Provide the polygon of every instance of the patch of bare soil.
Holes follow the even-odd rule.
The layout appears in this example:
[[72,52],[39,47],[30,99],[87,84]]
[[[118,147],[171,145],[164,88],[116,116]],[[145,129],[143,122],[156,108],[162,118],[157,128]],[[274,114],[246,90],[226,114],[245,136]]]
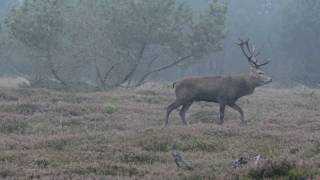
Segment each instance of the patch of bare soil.
[[[240,126],[240,119],[238,114],[230,109],[226,113],[225,122],[222,126],[216,124],[218,105],[208,103],[199,103],[192,106],[187,116],[190,126],[183,126],[177,112],[172,113],[169,128],[163,128],[164,118],[167,105],[174,101],[174,90],[168,86],[156,84],[133,90],[119,89],[110,92],[102,93],[66,93],[43,89],[0,89],[0,179],[160,179],[183,179],[187,180],[210,179],[284,179],[315,178],[320,176],[320,90],[301,87],[289,89],[260,88],[250,96],[244,97],[238,102],[245,112],[245,118],[248,122],[246,126]],[[178,151],[182,153],[187,160],[192,161],[192,169],[177,168],[172,155],[173,146]],[[260,154],[265,158],[257,164],[248,163],[235,168],[229,163],[240,158],[251,159]]]

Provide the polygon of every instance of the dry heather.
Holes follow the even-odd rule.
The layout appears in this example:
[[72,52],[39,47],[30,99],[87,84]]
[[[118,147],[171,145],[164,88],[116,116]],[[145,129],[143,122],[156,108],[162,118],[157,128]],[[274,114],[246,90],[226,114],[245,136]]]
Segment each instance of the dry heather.
[[[303,88],[285,89],[259,88],[253,95],[240,99],[239,104],[245,109],[245,115],[248,125],[244,127],[239,125],[240,121],[237,113],[229,109],[226,113],[225,125],[221,126],[216,124],[217,114],[217,104],[198,103],[192,106],[188,116],[191,126],[183,127],[177,112],[172,113],[169,128],[163,129],[165,109],[168,104],[174,100],[174,92],[172,88],[160,85],[152,85],[134,90],[128,90],[120,89],[105,93],[65,93],[42,89],[0,89],[0,179],[158,179],[180,179],[189,180],[212,179],[292,179],[320,177],[320,90]],[[182,169],[177,168],[171,155],[171,149],[174,144],[184,155],[187,159],[192,161],[193,170]],[[235,169],[231,167],[230,162],[241,157],[251,158],[258,154],[263,155],[266,159],[256,167],[251,164]]]

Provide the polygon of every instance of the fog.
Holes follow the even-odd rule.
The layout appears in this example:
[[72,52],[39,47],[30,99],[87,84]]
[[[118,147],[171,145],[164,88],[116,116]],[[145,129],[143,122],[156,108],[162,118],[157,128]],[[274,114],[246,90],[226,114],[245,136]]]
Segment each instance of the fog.
[[172,179],[198,180],[203,179],[320,179],[320,50],[320,0],[0,0],[0,179],[106,179],[110,180],[149,179],[155,180]]
[[[2,77],[12,77],[21,76],[31,80],[31,85],[49,87],[54,83],[65,86],[88,85],[103,89],[119,86],[136,87],[146,82],[155,81],[171,82],[184,77],[199,75],[231,75],[248,72],[248,63],[237,44],[240,38],[245,40],[250,38],[250,43],[261,53],[258,59],[262,61],[270,57],[271,63],[263,68],[275,80],[273,84],[286,87],[301,84],[315,87],[319,86],[320,80],[319,68],[320,64],[318,48],[320,44],[320,15],[319,11],[320,3],[316,0],[247,0],[243,1],[231,0],[224,1],[192,0],[183,0],[177,1],[172,5],[170,0],[145,2],[141,1],[116,3],[112,1],[83,1],[79,0],[61,1],[18,1],[1,0],[0,5],[1,24],[0,69]],[[185,3],[184,7],[179,9],[181,3]],[[128,7],[126,13],[121,12]]]

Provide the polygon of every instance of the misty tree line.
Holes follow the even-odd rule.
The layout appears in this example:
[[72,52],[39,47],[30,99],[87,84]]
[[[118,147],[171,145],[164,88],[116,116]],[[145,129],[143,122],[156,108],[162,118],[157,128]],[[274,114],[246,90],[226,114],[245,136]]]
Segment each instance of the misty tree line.
[[239,37],[245,37],[250,38],[253,43],[255,43],[257,48],[262,51],[262,56],[271,58],[271,63],[267,68],[267,72],[278,82],[284,85],[289,85],[302,84],[319,87],[320,81],[320,75],[319,71],[320,63],[320,52],[318,49],[320,41],[320,1],[314,0],[284,0],[280,1],[274,0],[256,0],[236,1],[230,0],[228,6],[228,25],[227,23],[228,33],[224,50],[225,52],[224,65],[226,73],[234,72],[239,73],[239,66],[241,73],[246,67],[242,64],[235,66],[241,57],[238,47],[234,46],[234,41]]
[[[272,58],[271,68],[267,70],[280,82],[297,82],[312,85],[320,85],[320,75],[319,70],[320,64],[318,47],[320,42],[319,30],[320,16],[320,3],[316,0],[285,0],[280,2],[272,0],[223,1],[213,0],[198,12],[194,10],[194,6],[184,1],[168,0],[120,0],[25,0],[14,5],[2,20],[0,32],[1,70],[3,75],[16,75],[28,77],[33,86],[51,87],[53,83],[62,87],[74,87],[88,84],[99,89],[104,90],[119,86],[135,87],[151,80],[172,77],[172,79],[188,74],[191,68],[194,74],[228,74],[242,72],[246,63],[234,42],[240,37],[252,38],[263,51],[263,55]],[[208,65],[214,64],[214,68]]]
[[[70,1],[60,0],[26,0],[12,9],[5,21],[7,27],[8,35],[21,44],[26,52],[28,59],[23,59],[31,71],[26,72],[32,83],[41,83],[46,82],[50,79],[66,87],[85,82],[89,82],[103,90],[119,86],[135,87],[147,82],[152,75],[181,64],[188,63],[198,60],[209,52],[221,50],[225,33],[224,29],[226,8],[223,4],[213,1],[205,12],[199,16],[195,15],[187,5],[173,0],[152,0],[148,1],[140,0],[135,1],[129,0],[74,0]],[[27,57],[22,54],[22,58]]]

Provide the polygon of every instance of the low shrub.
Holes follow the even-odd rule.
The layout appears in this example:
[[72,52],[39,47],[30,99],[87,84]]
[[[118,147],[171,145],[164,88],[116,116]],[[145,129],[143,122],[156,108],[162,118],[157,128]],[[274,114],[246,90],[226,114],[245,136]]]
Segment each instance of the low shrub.
[[112,114],[116,111],[116,106],[114,104],[110,103],[107,103],[103,105],[102,111],[103,113]]

